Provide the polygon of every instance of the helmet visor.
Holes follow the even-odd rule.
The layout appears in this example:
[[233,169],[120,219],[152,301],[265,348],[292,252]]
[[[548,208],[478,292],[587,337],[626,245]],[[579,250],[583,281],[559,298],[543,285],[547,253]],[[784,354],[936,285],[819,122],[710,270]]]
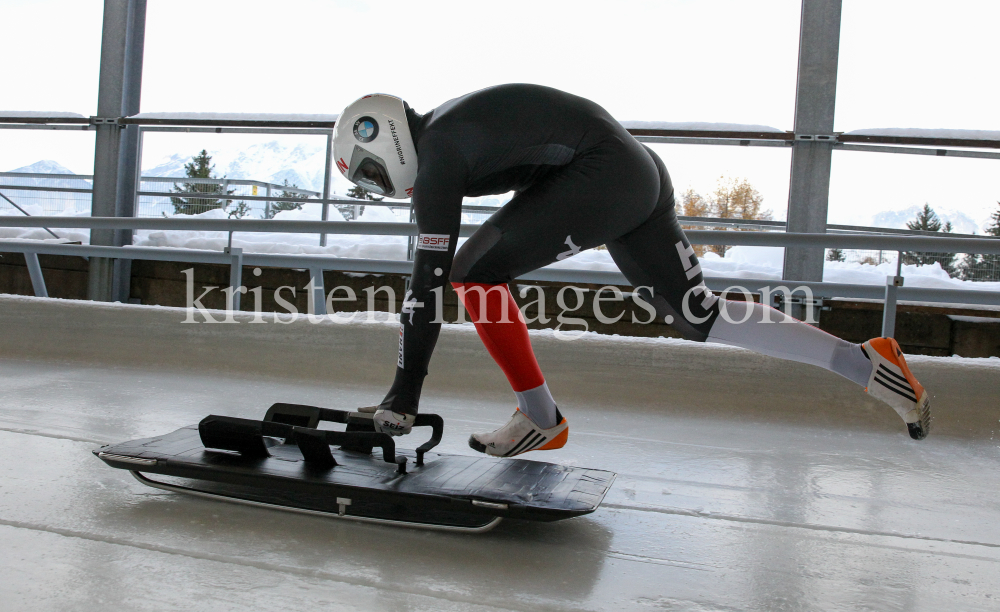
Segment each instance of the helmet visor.
[[348,179],[358,185],[374,193],[391,197],[396,193],[389,176],[384,160],[359,146],[355,145],[348,173]]

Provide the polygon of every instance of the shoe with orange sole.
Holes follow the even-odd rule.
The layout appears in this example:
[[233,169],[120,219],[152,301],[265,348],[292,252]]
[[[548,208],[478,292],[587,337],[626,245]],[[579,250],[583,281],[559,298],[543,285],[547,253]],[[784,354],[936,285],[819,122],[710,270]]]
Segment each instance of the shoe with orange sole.
[[908,427],[909,435],[916,440],[922,440],[928,435],[931,420],[929,395],[909,369],[898,343],[892,338],[874,338],[862,344],[862,350],[872,363],[872,370],[866,390],[870,395],[890,405],[901,417]]
[[568,437],[568,424],[557,408],[556,415],[557,425],[546,430],[538,426],[518,408],[507,424],[491,433],[472,434],[469,439],[469,446],[473,449],[491,456],[502,457],[512,457],[533,450],[552,450],[561,448],[566,444]]

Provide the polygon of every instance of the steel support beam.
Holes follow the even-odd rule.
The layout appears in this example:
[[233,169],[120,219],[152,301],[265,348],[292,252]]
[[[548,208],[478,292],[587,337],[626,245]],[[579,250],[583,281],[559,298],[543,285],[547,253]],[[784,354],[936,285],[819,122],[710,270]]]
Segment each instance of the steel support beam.
[[[825,141],[815,138],[833,135],[841,19],[842,0],[802,0],[794,128],[796,137],[791,157],[791,172],[787,218],[787,231],[799,233],[826,233],[830,176],[834,140]],[[823,281],[824,250],[812,248],[788,248],[785,252],[783,278],[788,280]]]
[[[140,93],[146,5],[146,0],[105,0],[104,9],[97,114],[94,120],[96,133],[92,216],[122,216],[131,212],[134,205],[128,198],[134,191],[138,153],[138,131],[133,135],[117,122],[118,118],[138,112]],[[128,279],[123,267],[106,258],[91,258],[89,268],[88,299],[108,302],[122,298],[121,293],[127,294]],[[124,239],[131,239],[131,231],[92,230],[90,240],[93,245],[113,246],[122,244]]]
[[[322,196],[323,202],[322,207],[321,220],[326,221],[329,219],[329,194],[331,179],[331,174],[333,151],[333,129],[327,134],[326,145],[323,192]],[[320,247],[327,247],[327,234],[323,232],[320,236]]]
[[[121,116],[126,117],[140,113],[141,84],[144,53],[144,39],[146,15],[146,0],[132,0],[127,33],[123,99]],[[116,217],[134,217],[140,172],[141,148],[140,125],[125,125],[121,131],[121,139],[116,207]],[[113,275],[112,300],[126,303],[130,295],[131,260],[116,260]],[[133,230],[119,230],[114,237],[116,245],[132,244]]]
[[47,291],[42,270],[39,261],[38,254],[33,252],[29,253],[27,251],[24,255],[34,293],[36,297],[49,297]]
[[321,315],[328,315],[326,305],[326,294],[323,273],[323,268],[318,265],[309,267],[311,290],[308,296],[308,314]]

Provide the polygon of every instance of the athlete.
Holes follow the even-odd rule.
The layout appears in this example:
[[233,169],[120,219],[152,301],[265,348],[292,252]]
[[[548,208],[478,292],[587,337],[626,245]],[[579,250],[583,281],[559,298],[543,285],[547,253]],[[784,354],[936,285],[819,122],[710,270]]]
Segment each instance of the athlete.
[[[760,304],[725,300],[727,316],[719,316],[723,301],[706,288],[698,261],[676,218],[674,192],[667,169],[656,154],[633,138],[607,111],[591,101],[540,85],[510,84],[483,89],[452,100],[421,116],[394,95],[369,94],[349,105],[339,117],[333,134],[336,165],[348,180],[374,193],[394,198],[411,196],[418,232],[410,288],[403,300],[398,358],[394,383],[374,414],[377,430],[394,435],[408,434],[414,421],[428,364],[440,330],[436,305],[448,281],[455,288],[488,351],[506,374],[518,402],[510,422],[493,432],[472,434],[469,446],[488,455],[509,457],[529,451],[561,448],[568,439],[568,424],[549,391],[530,344],[527,328],[507,286],[517,276],[603,244],[639,295],[687,339],[733,345],[776,357],[816,365],[848,378],[897,410],[915,440],[928,434],[930,417],[929,396],[912,374],[894,338],[875,338],[860,345],[847,342]],[[478,229],[456,252],[463,197],[512,192],[516,195]]]

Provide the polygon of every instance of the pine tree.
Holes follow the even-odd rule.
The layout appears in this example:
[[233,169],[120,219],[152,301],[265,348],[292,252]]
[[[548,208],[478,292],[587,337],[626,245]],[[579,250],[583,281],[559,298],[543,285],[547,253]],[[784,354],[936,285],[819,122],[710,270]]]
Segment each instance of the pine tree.
[[[926,252],[912,252],[908,251],[902,253],[902,260],[905,265],[932,265],[936,262],[951,276],[956,275],[955,264],[955,255],[948,253]],[[906,223],[908,229],[912,230],[930,232],[952,232],[951,223],[943,224],[929,204],[925,203],[924,207],[918,213],[915,219]]]
[[228,211],[228,217],[231,219],[241,219],[251,212],[251,207],[247,202],[243,201],[239,201],[236,205],[232,210]]
[[[959,275],[963,280],[974,281],[1000,281],[1000,254],[967,254],[959,266]],[[1000,208],[990,216],[991,224],[986,230],[987,235],[1000,237]]]
[[[272,202],[270,208],[266,212],[266,219],[273,219],[279,212],[291,210],[301,210],[303,206],[303,202]],[[283,190],[275,197],[288,198],[305,197],[294,191]],[[287,188],[298,189],[298,184],[290,184],[286,177],[283,182],[283,187]]]
[[[176,214],[198,214],[220,208],[226,208],[228,201],[209,197],[184,197],[172,196],[171,201]],[[211,157],[204,148],[190,163],[185,164],[186,178],[214,178],[214,166],[211,162]],[[173,192],[180,194],[209,194],[231,195],[235,190],[224,192],[222,185],[216,184],[190,183],[184,183],[182,187],[174,187]]]
[[828,249],[827,254],[826,260],[833,262],[842,262],[846,261],[846,256],[842,249],[836,248]]
[[913,230],[922,231],[939,232],[942,228],[942,224],[940,220],[929,204],[925,203],[923,209],[919,212],[914,220],[906,223],[908,229]]
[[[347,191],[346,195],[351,198],[359,200],[363,200],[379,202],[385,198],[375,195],[359,186],[355,186]],[[338,205],[337,209],[343,214],[345,218],[353,218],[355,205]],[[361,205],[358,210],[358,217],[362,214],[365,207]]]

